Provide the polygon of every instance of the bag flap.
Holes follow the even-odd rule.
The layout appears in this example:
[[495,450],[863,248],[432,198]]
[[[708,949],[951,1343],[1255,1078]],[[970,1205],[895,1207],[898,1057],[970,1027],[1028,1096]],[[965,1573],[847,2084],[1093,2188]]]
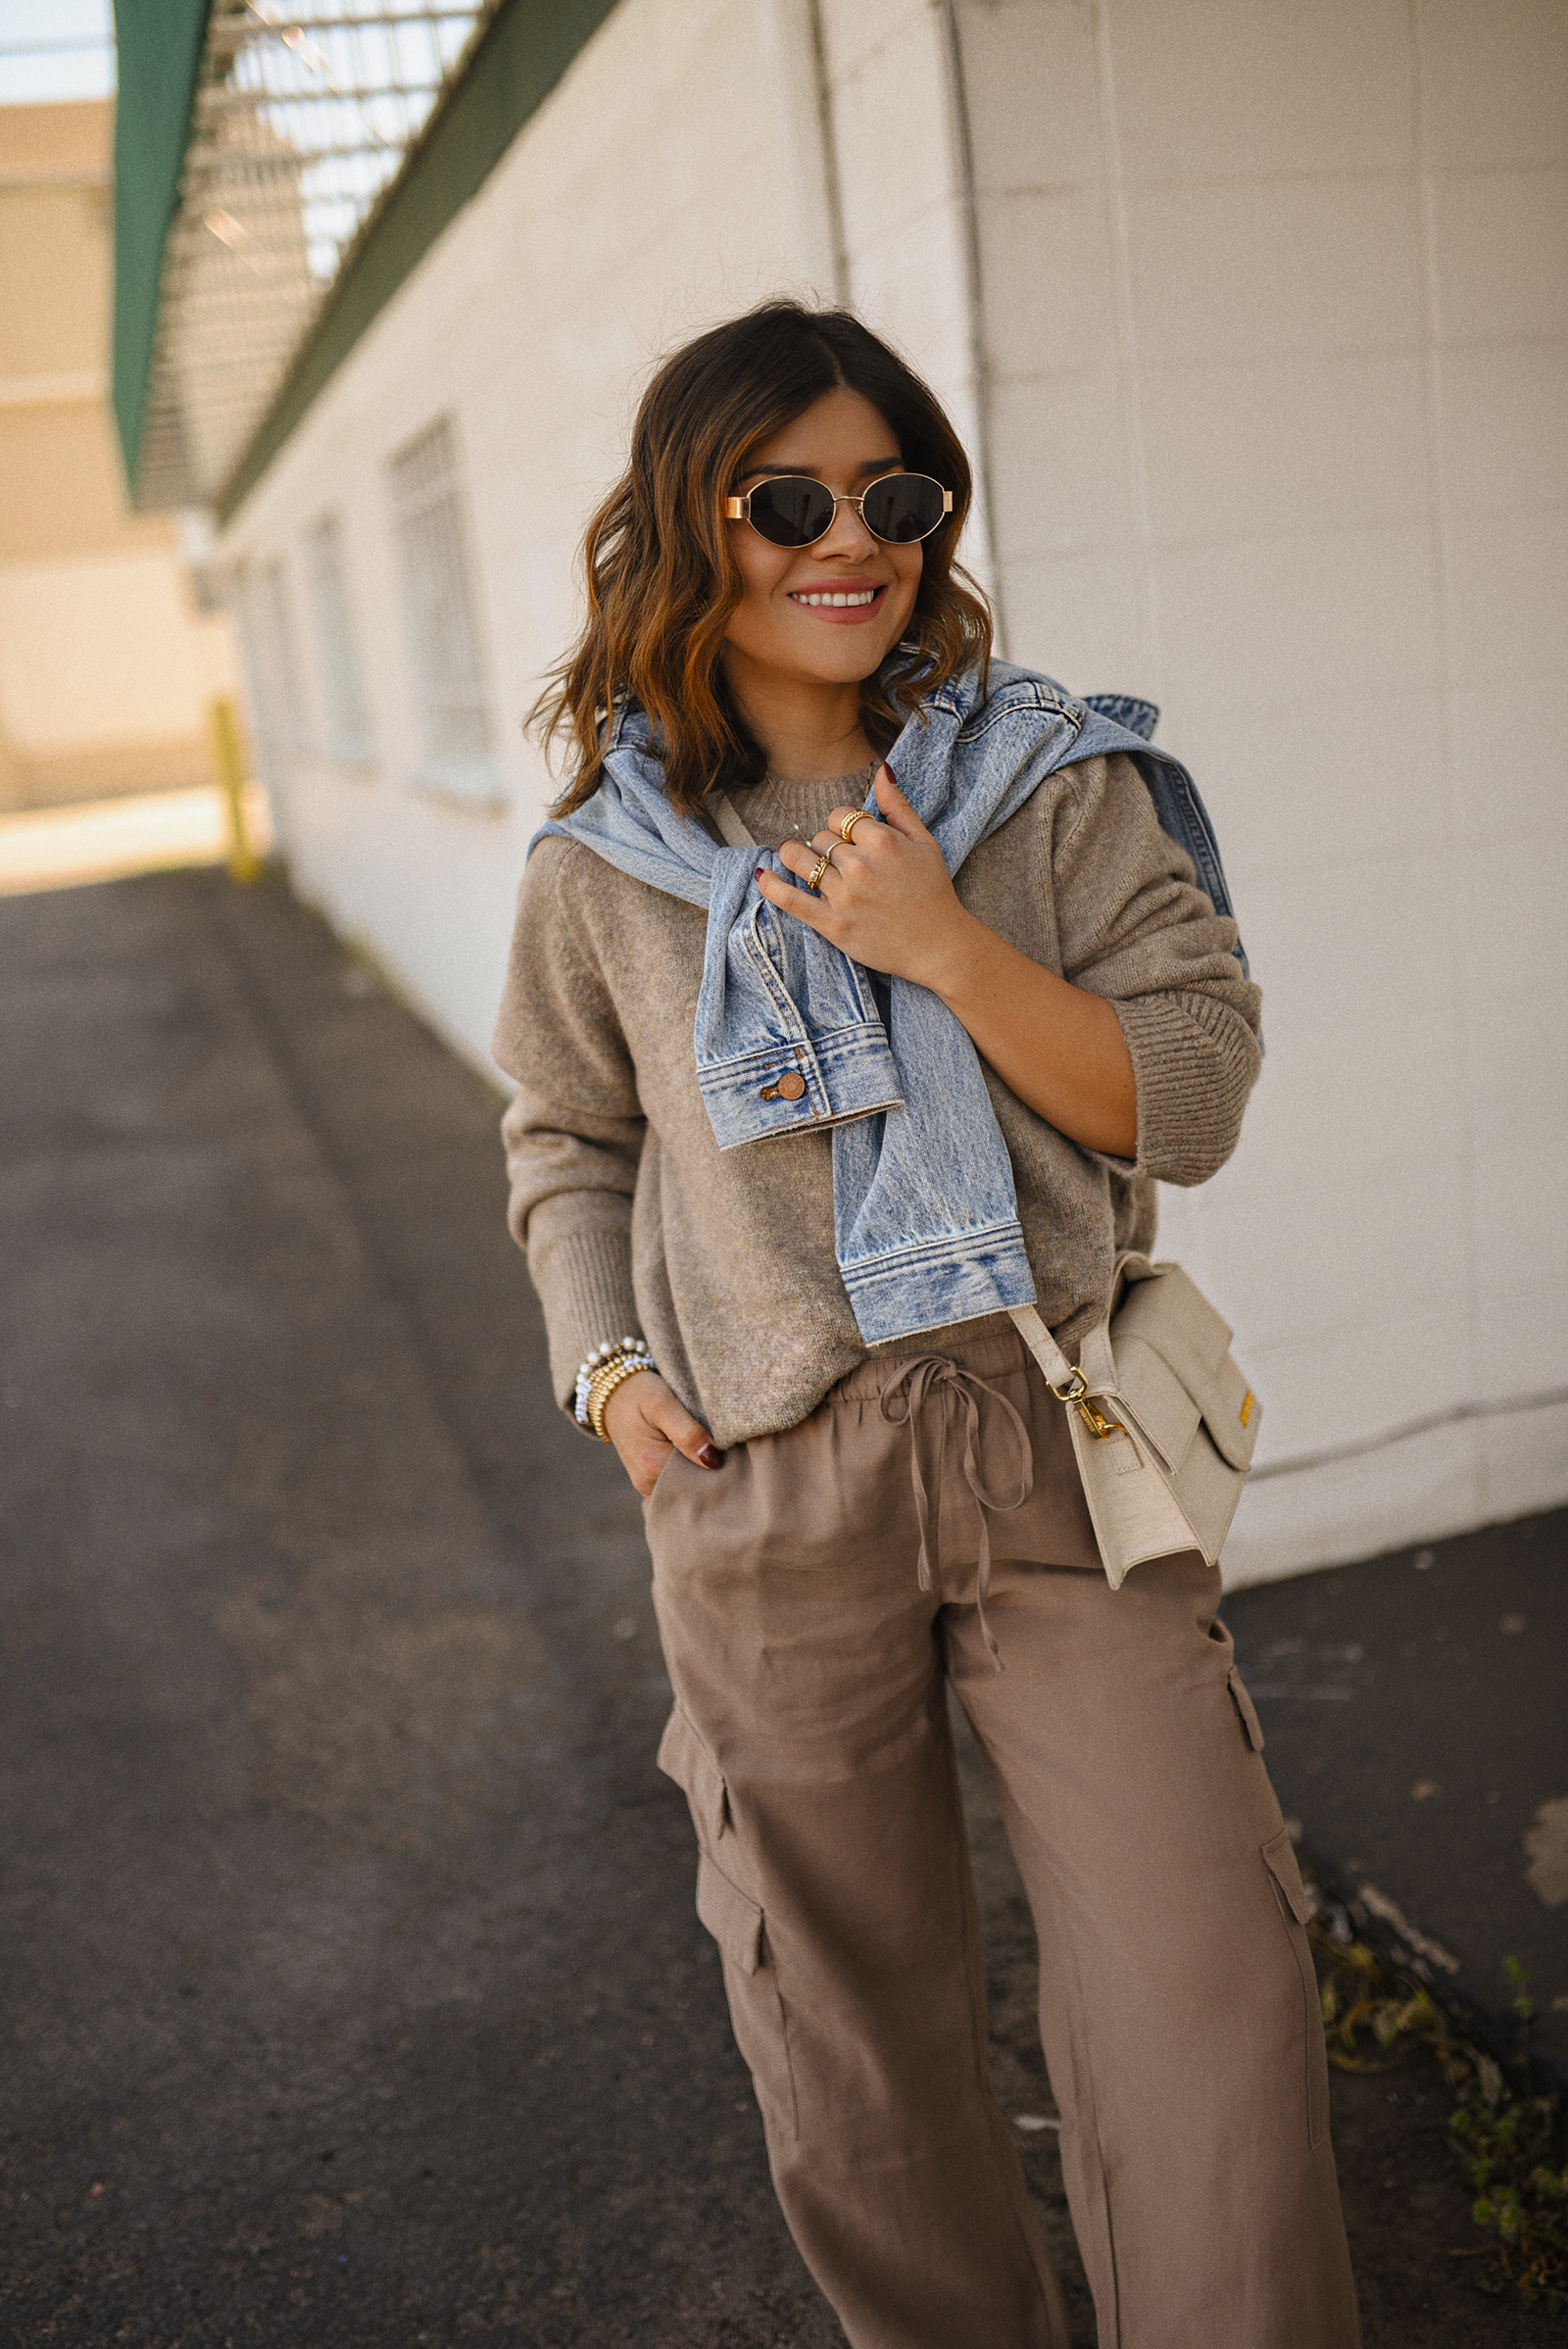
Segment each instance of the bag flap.
[[1250,1470],[1261,1422],[1262,1406],[1242,1372],[1228,1352],[1220,1365],[1209,1394],[1201,1397],[1203,1422],[1216,1448],[1231,1467],[1243,1472]]
[[[1117,1267],[1124,1285],[1121,1301],[1112,1316],[1110,1331],[1118,1377],[1132,1407],[1174,1468],[1158,1426],[1144,1416],[1144,1389],[1155,1395],[1151,1409],[1159,1413],[1164,1385],[1152,1370],[1149,1357],[1155,1356],[1200,1413],[1217,1450],[1231,1467],[1241,1472],[1250,1468],[1261,1416],[1260,1404],[1229,1352],[1232,1331],[1181,1267],[1127,1255]],[[1163,1406],[1174,1441],[1177,1432],[1172,1405]]]
[[[1160,1354],[1139,1335],[1124,1336],[1118,1329],[1115,1347],[1115,1395],[1172,1475],[1177,1473],[1186,1457],[1201,1417],[1200,1407]],[[1116,1403],[1107,1401],[1106,1409],[1114,1416]]]
[[1129,1254],[1118,1261],[1121,1297],[1110,1317],[1113,1333],[1119,1335],[1123,1327],[1144,1336],[1166,1358],[1179,1377],[1200,1376],[1217,1366],[1228,1349],[1234,1333],[1182,1267],[1174,1263],[1153,1264]]

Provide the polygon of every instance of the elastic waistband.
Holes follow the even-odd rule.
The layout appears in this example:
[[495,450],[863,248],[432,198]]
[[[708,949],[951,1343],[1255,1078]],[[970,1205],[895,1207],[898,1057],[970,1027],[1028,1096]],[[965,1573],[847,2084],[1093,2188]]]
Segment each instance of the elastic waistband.
[[909,1361],[936,1353],[984,1380],[1024,1369],[1032,1358],[1015,1329],[1004,1329],[966,1341],[934,1337],[930,1343],[914,1338],[878,1350],[838,1382],[823,1398],[825,1402],[877,1400]]

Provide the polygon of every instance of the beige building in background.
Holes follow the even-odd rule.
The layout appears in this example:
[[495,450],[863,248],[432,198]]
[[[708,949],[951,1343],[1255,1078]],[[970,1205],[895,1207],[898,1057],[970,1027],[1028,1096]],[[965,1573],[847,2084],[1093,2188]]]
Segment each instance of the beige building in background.
[[0,810],[45,807],[206,783],[210,774],[204,711],[211,696],[233,689],[228,622],[197,610],[174,517],[130,513],[108,401],[113,107],[90,103],[0,107]]

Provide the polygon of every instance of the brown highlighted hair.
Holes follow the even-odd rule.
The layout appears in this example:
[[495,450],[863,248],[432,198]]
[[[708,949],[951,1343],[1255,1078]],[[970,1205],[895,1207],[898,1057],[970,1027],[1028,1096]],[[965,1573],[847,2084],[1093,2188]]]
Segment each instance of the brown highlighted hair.
[[921,582],[905,642],[861,687],[862,726],[875,749],[885,753],[923,694],[990,658],[992,627],[988,607],[953,558],[972,497],[972,474],[960,443],[935,395],[894,351],[847,313],[774,300],[691,341],[662,364],[638,405],[627,470],[589,521],[584,544],[588,616],[576,644],[552,672],[528,721],[547,743],[564,739],[571,774],[556,812],[566,813],[593,796],[604,769],[603,730],[612,710],[630,700],[646,710],[671,803],[690,811],[714,785],[760,781],[766,761],[726,690],[719,663],[726,623],[743,591],[721,509],[751,451],[834,388],[847,388],[868,399],[894,431],[906,468],[930,474],[953,491],[954,513],[924,544]]

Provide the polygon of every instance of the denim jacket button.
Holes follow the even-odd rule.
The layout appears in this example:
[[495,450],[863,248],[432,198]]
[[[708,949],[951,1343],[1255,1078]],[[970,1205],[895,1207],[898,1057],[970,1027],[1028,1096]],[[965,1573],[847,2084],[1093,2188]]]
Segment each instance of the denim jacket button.
[[790,1071],[780,1078],[775,1089],[778,1097],[791,1101],[800,1100],[807,1091],[806,1080],[798,1071]]

